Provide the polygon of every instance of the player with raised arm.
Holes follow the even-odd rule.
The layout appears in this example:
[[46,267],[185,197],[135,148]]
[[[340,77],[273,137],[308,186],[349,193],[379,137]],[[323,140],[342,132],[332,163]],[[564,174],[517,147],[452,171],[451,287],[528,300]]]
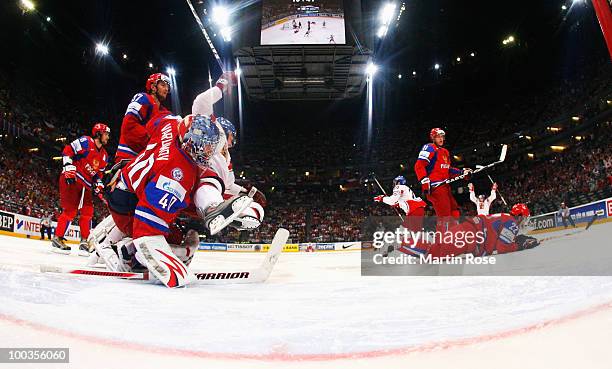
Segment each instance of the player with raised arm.
[[83,136],[66,145],[62,152],[63,159],[63,169],[59,179],[60,204],[62,209],[52,241],[52,251],[66,254],[70,253],[71,248],[65,242],[65,235],[78,210],[80,214],[79,223],[81,238],[79,249],[79,255],[89,255],[87,240],[89,235],[93,216],[93,199],[92,194],[101,197],[104,187],[102,179],[108,160],[108,155],[104,147],[108,142],[110,137],[110,129],[105,123],[96,123],[93,127],[91,136]]
[[424,216],[425,214],[424,210],[426,206],[426,204],[421,198],[416,196],[412,190],[406,185],[406,179],[402,176],[398,176],[393,181],[394,186],[392,195],[390,196],[381,195],[374,197],[374,202],[381,202],[391,206],[400,208],[407,216]]
[[165,114],[171,113],[162,104],[166,99],[171,87],[171,82],[169,77],[161,73],[150,74],[145,85],[145,92],[137,93],[132,99],[128,106],[122,121],[119,143],[115,157],[115,164],[123,160],[128,161],[134,159],[138,154],[144,150],[149,140],[149,134],[146,128],[146,123],[154,116],[160,113]]
[[484,195],[480,195],[476,197],[473,184],[469,182],[468,187],[470,194],[470,200],[476,205],[477,215],[489,215],[491,205],[496,198],[497,184],[493,183],[489,197],[485,197]]
[[451,178],[463,174],[471,173],[471,169],[466,168],[462,170],[451,166],[450,154],[447,149],[443,147],[445,140],[445,132],[439,128],[435,128],[430,131],[430,138],[432,142],[423,146],[419,154],[416,162],[414,168],[416,175],[421,184],[423,193],[431,203],[438,217],[460,217],[459,207],[451,192],[450,185],[445,181]]

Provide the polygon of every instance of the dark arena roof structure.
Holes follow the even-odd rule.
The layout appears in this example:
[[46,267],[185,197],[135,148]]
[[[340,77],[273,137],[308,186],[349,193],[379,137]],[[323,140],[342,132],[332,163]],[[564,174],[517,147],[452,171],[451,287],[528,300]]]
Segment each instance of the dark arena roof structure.
[[278,100],[331,100],[355,97],[361,94],[365,86],[366,78],[364,70],[372,55],[369,50],[348,45],[327,46],[311,45],[305,45],[277,46],[266,46],[242,47],[233,54],[239,62],[246,93],[253,99]]

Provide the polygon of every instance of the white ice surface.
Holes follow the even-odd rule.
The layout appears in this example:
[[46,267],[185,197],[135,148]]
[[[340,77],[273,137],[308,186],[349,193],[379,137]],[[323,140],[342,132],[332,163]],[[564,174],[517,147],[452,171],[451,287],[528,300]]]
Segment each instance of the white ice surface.
[[[329,44],[330,35],[334,35],[334,40],[336,44],[345,44],[345,27],[343,18],[319,17],[303,17],[295,20],[302,23],[302,27],[296,34],[292,28],[292,21],[285,22],[290,25],[290,29],[282,29],[283,25],[280,24],[269,27],[261,32],[261,45],[288,44]],[[308,21],[313,21],[316,23],[311,25],[311,32],[309,36],[305,36],[308,28]],[[326,24],[324,29],[323,25],[323,20]]]
[[[172,290],[150,283],[38,273],[39,264],[82,266],[85,258],[50,253],[48,242],[0,236],[0,315],[86,336],[161,348],[173,348],[214,353],[266,355],[281,352],[288,355],[361,353],[379,350],[411,347],[499,333],[557,319],[585,309],[612,301],[612,277],[360,277],[359,252],[282,254],[268,283],[255,285],[198,286]],[[262,254],[216,253],[199,252],[192,266],[196,270],[229,265],[259,265]],[[569,242],[608,244],[612,223],[596,225],[578,240],[563,237],[546,242],[541,247],[550,251]],[[0,346],[5,347],[21,331],[2,329],[0,333]],[[45,334],[38,336],[43,343]]]

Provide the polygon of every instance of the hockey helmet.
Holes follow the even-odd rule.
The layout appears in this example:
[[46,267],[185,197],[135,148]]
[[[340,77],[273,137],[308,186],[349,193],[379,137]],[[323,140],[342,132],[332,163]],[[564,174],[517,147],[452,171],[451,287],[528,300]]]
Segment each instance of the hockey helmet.
[[519,216],[528,217],[530,216],[530,212],[526,204],[520,203],[516,203],[518,204],[513,205],[510,211],[510,214],[514,216]]
[[445,136],[445,131],[440,128],[433,128],[430,132],[430,139],[432,139],[433,140],[436,136],[441,135],[441,136]]
[[156,85],[158,82],[162,81],[167,83],[170,88],[171,86],[171,82],[170,78],[166,75],[162,73],[154,73],[156,74],[151,74],[148,78],[146,82],[145,88],[147,92],[151,91],[152,86]]
[[399,185],[404,185],[406,184],[406,180],[402,175],[395,177],[393,181],[394,186]]
[[103,136],[101,135],[106,132],[106,133],[110,134],[110,129],[106,124],[102,123],[95,123],[92,129],[92,137],[95,138],[99,136]]
[[237,136],[237,132],[235,127],[233,123],[230,121],[222,117],[217,117],[216,120],[221,126],[222,127],[225,134],[226,138],[229,137],[230,132],[232,135],[232,139],[231,143],[228,139],[228,147],[232,147],[236,144]]

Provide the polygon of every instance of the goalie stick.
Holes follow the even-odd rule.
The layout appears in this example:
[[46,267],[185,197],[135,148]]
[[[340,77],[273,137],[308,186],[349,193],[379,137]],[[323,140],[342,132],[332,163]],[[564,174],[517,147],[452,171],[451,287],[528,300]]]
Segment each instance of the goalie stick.
[[[192,272],[195,280],[191,283],[208,285],[215,284],[236,284],[259,283],[265,282],[269,277],[289,236],[289,232],[283,228],[279,228],[275,235],[268,251],[264,259],[259,267],[251,270],[208,271]],[[65,268],[49,265],[41,265],[40,270],[44,273],[54,273],[95,276],[134,280],[151,280],[148,272],[141,273],[131,272],[116,272],[105,270],[101,270],[81,268]]]

